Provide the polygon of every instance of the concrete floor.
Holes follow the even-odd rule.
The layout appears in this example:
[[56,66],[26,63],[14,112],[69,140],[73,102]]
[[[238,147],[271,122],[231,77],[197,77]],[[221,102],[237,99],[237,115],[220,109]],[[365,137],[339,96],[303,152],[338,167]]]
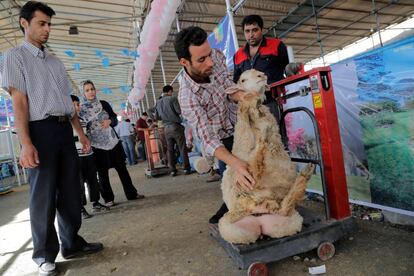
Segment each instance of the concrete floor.
[[[207,220],[219,207],[221,199],[219,183],[205,183],[205,177],[196,175],[146,179],[143,174],[145,163],[128,168],[134,183],[147,198],[139,201],[127,202],[117,176],[111,171],[112,183],[118,204],[106,213],[100,213],[89,219],[84,221],[80,233],[89,241],[99,241],[104,243],[105,248],[102,252],[79,259],[67,261],[58,256],[57,263],[60,275],[228,275],[246,275],[246,271],[240,270],[216,241],[209,236]],[[414,233],[407,230],[395,228],[385,223],[358,220],[360,231],[351,237],[337,242],[335,257],[325,262],[317,260],[314,251],[299,255],[300,260],[295,260],[291,257],[269,265],[270,275],[309,275],[307,266],[326,265],[327,275],[414,275]],[[31,261],[32,247],[28,210],[28,185],[16,189],[13,193],[0,197],[0,275],[36,275],[38,267]],[[320,203],[307,202],[303,203],[315,209],[321,209]],[[311,262],[304,262],[305,257],[309,258]]]

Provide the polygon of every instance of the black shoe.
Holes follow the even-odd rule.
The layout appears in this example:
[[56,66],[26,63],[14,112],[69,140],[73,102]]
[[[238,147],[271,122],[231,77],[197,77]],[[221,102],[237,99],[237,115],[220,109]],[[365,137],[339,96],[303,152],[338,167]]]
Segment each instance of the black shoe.
[[110,210],[110,207],[104,205],[99,202],[95,202],[94,204],[93,202],[93,206],[92,208],[93,212],[108,211]]
[[136,200],[143,199],[146,197],[144,195],[138,194],[136,196],[132,198],[128,198],[128,200]]
[[89,214],[83,206],[81,210],[82,219],[88,219],[92,217],[93,216]]
[[192,169],[186,169],[183,171],[185,175],[189,175],[193,173],[191,170]]
[[95,253],[102,250],[103,248],[103,244],[101,243],[86,243],[80,248],[76,250],[69,250],[62,248],[61,249],[61,254],[64,259],[70,259],[80,257],[89,254]]
[[225,203],[224,202],[218,211],[217,211],[215,215],[214,215],[209,219],[209,223],[212,224],[217,224],[219,221],[224,215],[224,214],[228,212],[228,209]]
[[177,171],[174,171],[170,172],[170,175],[173,177],[177,176]]

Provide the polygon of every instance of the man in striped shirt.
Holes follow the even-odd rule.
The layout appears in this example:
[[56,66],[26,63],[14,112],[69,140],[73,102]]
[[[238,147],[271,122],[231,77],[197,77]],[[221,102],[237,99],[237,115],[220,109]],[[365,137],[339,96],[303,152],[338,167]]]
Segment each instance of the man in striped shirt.
[[[247,190],[252,189],[255,182],[247,169],[247,163],[230,154],[233,142],[233,137],[237,106],[235,102],[240,98],[242,92],[237,92],[232,95],[232,99],[229,99],[225,93],[225,89],[233,85],[232,77],[226,66],[224,55],[218,50],[211,48],[207,40],[207,35],[205,31],[198,27],[189,27],[178,33],[175,39],[175,50],[180,63],[184,68],[178,97],[183,117],[189,122],[202,141],[202,145],[208,155],[215,156],[219,161],[221,174],[224,170],[226,164],[232,167],[235,172],[236,182],[240,188]],[[224,203],[219,211],[210,219],[210,223],[217,223],[220,218],[228,210]]]
[[78,233],[81,223],[81,201],[80,192],[78,158],[75,146],[71,124],[78,134],[84,150],[89,152],[90,144],[81,127],[77,116],[74,110],[70,96],[72,89],[63,64],[59,59],[49,53],[44,45],[47,41],[50,33],[51,17],[56,13],[44,3],[29,1],[21,8],[19,22],[24,34],[24,42],[20,45],[5,52],[2,68],[2,87],[9,92],[12,98],[16,126],[21,144],[20,163],[23,167],[28,168],[28,178],[30,186],[29,206],[33,243],[33,260],[39,265],[39,275],[56,275],[55,259],[59,251],[59,242],[54,225],[56,210],[61,244],[61,253],[64,258],[72,258],[83,254],[96,252],[103,248],[102,243],[87,243]]

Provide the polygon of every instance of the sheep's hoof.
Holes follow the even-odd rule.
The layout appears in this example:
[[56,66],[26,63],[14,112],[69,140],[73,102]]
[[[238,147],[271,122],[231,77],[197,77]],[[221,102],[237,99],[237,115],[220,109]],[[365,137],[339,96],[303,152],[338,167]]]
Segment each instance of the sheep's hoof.
[[259,262],[255,262],[251,264],[248,269],[248,276],[268,276],[268,268],[266,264],[266,263]]

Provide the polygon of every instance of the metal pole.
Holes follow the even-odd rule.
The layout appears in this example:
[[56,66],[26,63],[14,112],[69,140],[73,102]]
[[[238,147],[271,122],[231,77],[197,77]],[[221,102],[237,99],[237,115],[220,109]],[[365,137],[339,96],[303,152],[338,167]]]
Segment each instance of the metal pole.
[[170,85],[174,85],[173,84],[179,77],[182,73],[183,73],[184,69],[181,69],[179,72],[174,78],[171,82]]
[[166,85],[167,84],[166,79],[164,67],[162,53],[160,49],[159,54],[160,62],[162,73],[164,85]]
[[145,98],[147,107],[148,110],[150,108],[149,103],[148,96],[147,95],[147,91],[145,94]]
[[178,17],[179,15],[178,11],[176,14],[176,22],[177,32],[180,32],[181,30]]
[[241,0],[233,6],[232,10],[234,14],[238,11],[239,8],[243,5],[246,0]]
[[376,26],[378,34],[381,47],[383,47],[383,44],[382,40],[380,27],[379,20],[378,12],[376,8],[375,0],[372,0],[372,9],[373,9],[372,11],[375,15],[376,22]]
[[315,21],[317,34],[317,41],[319,42],[320,48],[321,56],[323,63],[324,67],[325,66],[324,53],[322,42],[320,35],[319,29],[318,18],[317,12],[315,8],[314,1],[315,0],[312,0],[312,5],[313,13],[315,17]]
[[227,13],[229,17],[231,31],[232,31],[234,42],[235,48],[236,50],[239,48],[238,41],[237,33],[235,27],[233,15],[233,10],[230,3],[230,0],[226,0]]
[[141,101],[140,99],[141,107],[143,112],[146,111],[145,106],[142,99]]
[[7,103],[7,98],[4,98],[5,107],[5,111],[7,120],[8,128],[10,143],[10,153],[11,153],[13,158],[13,162],[15,173],[17,177],[19,187],[22,183],[21,182],[19,169],[18,167],[16,155],[14,151],[14,144],[12,134],[11,122],[10,121]]
[[291,46],[287,46],[287,51],[288,55],[289,63],[295,62],[294,52],[293,51],[293,47]]
[[156,98],[154,85],[153,80],[152,74],[150,80],[151,81],[152,93],[153,94],[154,106],[156,103]]

